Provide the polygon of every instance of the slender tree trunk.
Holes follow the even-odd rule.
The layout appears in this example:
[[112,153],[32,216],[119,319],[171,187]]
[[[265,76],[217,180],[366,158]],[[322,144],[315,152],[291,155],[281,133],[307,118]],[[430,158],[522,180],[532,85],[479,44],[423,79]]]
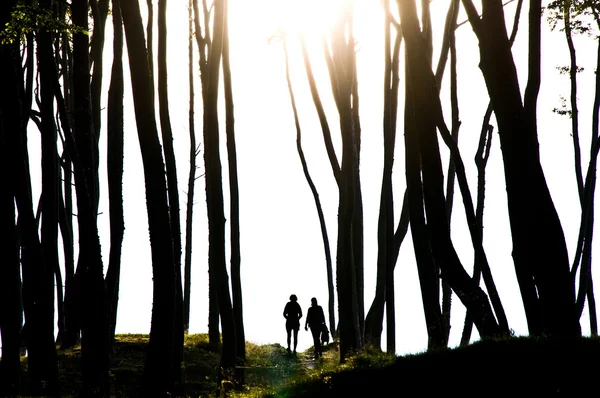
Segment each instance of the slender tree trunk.
[[114,36],[113,45],[113,61],[108,95],[107,116],[107,169],[110,219],[110,244],[109,261],[106,278],[109,324],[109,342],[112,347],[114,341],[119,294],[122,245],[124,234],[123,192],[124,131],[123,101],[124,97],[123,56],[123,32],[122,19],[119,0],[112,0],[112,15]]
[[[306,73],[314,105],[317,112],[321,127],[325,145],[327,151],[333,174],[339,189],[340,168],[334,150],[329,125],[325,113],[317,88],[316,82],[308,56],[305,40],[301,37],[301,49]],[[328,290],[329,298],[328,303],[330,330],[333,338],[337,337],[335,318],[335,295],[333,277],[333,269],[331,256],[329,246],[329,240],[325,226],[324,218],[320,222],[325,250],[328,280]]]
[[[211,31],[210,26],[211,14],[208,9],[207,0],[202,0],[203,10],[201,15],[199,9],[198,0],[192,0],[192,6],[194,11],[195,35],[199,51],[200,65],[200,73],[202,88],[203,103],[207,103],[207,90],[211,83],[209,77],[209,61],[216,51],[220,58],[221,51],[221,46],[213,46]],[[208,329],[209,343],[214,350],[218,349],[220,341],[219,322],[219,303],[217,297],[216,267],[211,267],[211,261],[209,258],[209,266],[208,273],[209,285],[208,294],[209,302]],[[206,131],[206,114],[204,117],[203,136]],[[202,34],[203,30],[200,21],[202,15],[204,22],[204,37]],[[220,175],[220,158],[216,157],[215,161],[218,161]],[[210,243],[210,219],[209,221],[209,247]],[[209,212],[208,207],[208,191],[207,194],[207,213]],[[205,171],[206,178],[208,178],[208,171]],[[208,179],[206,179],[204,184],[208,184]],[[222,181],[219,179],[221,186],[222,193]],[[205,166],[206,164],[206,153],[205,155]],[[216,61],[217,66],[220,61]],[[205,149],[206,147],[206,138],[205,140]],[[212,9],[214,14],[214,6]]]
[[189,113],[188,122],[190,142],[189,160],[190,166],[188,178],[188,186],[186,210],[186,220],[184,270],[183,312],[183,322],[184,334],[188,333],[190,321],[191,267],[192,261],[192,242],[193,220],[194,195],[195,191],[196,171],[197,167],[196,163],[198,151],[196,142],[195,115],[194,69],[193,62],[193,1],[189,0],[188,7],[188,70],[189,92]]
[[[58,250],[57,246],[58,228],[58,203],[57,199],[58,169],[58,156],[56,152],[57,136],[56,126],[54,120],[54,108],[53,87],[51,71],[54,60],[51,34],[47,31],[41,31],[37,37],[38,70],[40,71],[40,100],[42,155],[42,194],[41,199],[43,210],[41,233],[41,250],[43,254],[42,272],[37,273],[34,277],[38,279],[38,289],[45,302],[36,305],[40,318],[41,323],[27,324],[28,327],[43,329],[44,337],[40,336],[30,338],[37,341],[33,344],[44,344],[46,353],[44,360],[46,364],[41,363],[35,366],[39,370],[34,370],[34,359],[30,353],[29,365],[33,374],[41,377],[33,377],[39,381],[43,390],[45,383],[51,383],[47,390],[52,394],[58,393],[58,382],[57,365],[50,362],[57,360],[54,345],[54,271],[58,264]],[[47,10],[51,10],[51,0],[40,2],[40,7]]]
[[176,163],[173,145],[173,135],[171,125],[168,94],[167,45],[167,0],[159,0],[158,5],[158,87],[159,113],[163,147],[166,167],[170,226],[173,245],[176,296],[175,297],[175,324],[173,348],[173,366],[175,382],[175,394],[182,394],[183,382],[181,366],[183,359],[183,344],[184,340],[183,325],[183,296],[181,280],[181,232],[179,198]]
[[[230,200],[230,228],[231,264],[230,262],[234,322],[235,326],[236,346],[238,362],[243,365],[246,359],[245,340],[245,334],[243,320],[243,307],[241,273],[240,232],[239,201],[239,190],[237,166],[237,155],[234,124],[234,107],[230,65],[229,34],[229,21],[228,8],[229,0],[223,0],[224,13],[223,32],[223,52],[222,56],[226,127]],[[236,381],[243,385],[243,374],[236,374]]]
[[[82,392],[85,396],[96,397],[104,397],[109,395],[108,352],[109,345],[107,301],[97,223],[98,191],[95,187],[99,186],[98,175],[98,143],[94,133],[90,86],[89,38],[86,34],[76,32],[73,36],[74,120],[73,133],[76,144],[68,149],[72,152],[75,169],[75,186],[77,198],[79,237],[79,258],[76,272],[81,276],[81,316],[83,375]],[[88,29],[88,0],[74,0],[71,7],[73,22],[78,26]]]
[[121,2],[121,6],[130,65],[137,128],[144,170],[153,272],[153,305],[150,338],[142,388],[142,395],[164,395],[174,392],[176,380],[173,365],[174,336],[175,328],[176,278],[167,195],[167,185],[165,179],[165,170],[155,117],[151,78],[138,0]]
[[289,60],[287,47],[287,43],[284,38],[284,49],[286,64],[286,79],[293,112],[296,131],[296,146],[304,174],[314,199],[319,221],[325,253],[327,279],[329,295],[328,309],[329,313],[329,329],[333,337],[335,332],[335,318],[334,299],[333,276],[333,269],[328,234],[323,211],[317,189],[310,174],[302,146],[302,135],[296,103],[289,72]]
[[223,0],[218,0],[214,5],[213,39],[211,45],[211,49],[207,58],[206,79],[203,83],[204,113],[204,122],[203,131],[205,152],[204,156],[206,179],[205,190],[206,188],[207,211],[209,227],[209,273],[212,273],[214,284],[209,287],[215,289],[222,329],[222,347],[220,367],[225,371],[233,369],[237,361],[235,324],[226,266],[225,245],[225,224],[223,194],[221,162],[219,154],[219,135],[218,102],[219,78],[224,36],[225,22],[225,4]]
[[[386,18],[384,34],[384,95],[383,129],[384,145],[384,158],[383,175],[378,224],[378,242],[377,275],[375,297],[366,317],[365,324],[365,343],[371,345],[377,349],[381,349],[381,336],[383,328],[383,321],[387,282],[388,275],[393,278],[393,272],[389,275],[390,264],[394,255],[394,223],[392,179],[393,162],[396,134],[396,124],[398,85],[398,73],[399,45],[402,37],[398,32],[392,53],[391,31],[391,19],[389,7],[389,3],[385,2],[384,7]],[[395,329],[392,336],[388,336],[388,342],[394,342],[390,348],[395,348]]]

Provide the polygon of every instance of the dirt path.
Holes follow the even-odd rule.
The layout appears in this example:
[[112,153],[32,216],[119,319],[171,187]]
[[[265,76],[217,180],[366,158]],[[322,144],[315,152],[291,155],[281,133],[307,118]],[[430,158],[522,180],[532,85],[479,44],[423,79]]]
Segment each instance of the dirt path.
[[312,354],[311,354],[307,352],[304,352],[299,354],[299,359],[302,366],[306,368],[307,371],[310,370],[314,369],[316,366],[316,362]]

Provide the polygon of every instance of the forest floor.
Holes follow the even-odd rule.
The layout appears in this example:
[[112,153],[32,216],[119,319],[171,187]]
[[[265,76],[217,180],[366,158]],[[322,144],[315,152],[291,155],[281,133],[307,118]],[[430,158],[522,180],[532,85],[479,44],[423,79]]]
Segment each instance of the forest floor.
[[[238,389],[231,389],[232,383],[217,384],[219,354],[208,345],[207,335],[188,335],[185,342],[184,388],[186,397],[354,397],[387,396],[429,396],[436,393],[465,396],[529,395],[534,396],[572,396],[592,393],[596,397],[600,388],[597,377],[600,372],[600,339],[586,338],[571,340],[554,340],[527,338],[514,338],[495,341],[478,342],[464,348],[458,348],[405,356],[395,356],[369,350],[349,358],[343,365],[339,365],[339,351],[335,342],[325,347],[323,358],[315,360],[310,349],[297,355],[289,354],[280,344],[258,345],[247,343],[247,362],[240,370],[244,376],[244,386]],[[111,397],[137,397],[142,379],[148,335],[117,335],[110,367]],[[81,382],[79,346],[72,349],[59,351],[59,365],[62,396],[77,397]],[[27,380],[25,375],[22,386],[27,397]],[[23,360],[24,371],[27,365]]]

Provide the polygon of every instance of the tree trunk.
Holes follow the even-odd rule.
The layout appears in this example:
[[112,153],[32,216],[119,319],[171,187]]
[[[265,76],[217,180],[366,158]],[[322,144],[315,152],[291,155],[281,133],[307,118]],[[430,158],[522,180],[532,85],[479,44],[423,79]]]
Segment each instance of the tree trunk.
[[[76,274],[81,275],[81,318],[83,374],[82,395],[103,397],[109,395],[108,352],[108,318],[106,292],[97,223],[98,191],[95,187],[99,186],[98,175],[98,143],[94,133],[90,87],[89,39],[87,34],[74,33],[73,38],[74,117],[73,134],[75,145],[69,148],[74,164],[78,214],[79,242],[80,249]],[[73,23],[88,30],[88,0],[74,0],[71,7]]]
[[165,168],[156,125],[151,78],[138,0],[121,2],[121,7],[128,51],[137,128],[144,169],[144,176],[152,258],[153,278],[153,303],[151,331],[142,387],[142,395],[165,395],[174,391],[176,382],[173,366],[174,334],[175,330],[176,277],[167,196],[167,187],[165,179]]
[[110,220],[110,247],[108,268],[106,274],[107,302],[109,325],[109,343],[112,347],[114,340],[117,316],[122,246],[124,234],[123,193],[124,128],[123,102],[124,96],[123,53],[123,34],[122,19],[119,0],[112,0],[112,17],[114,30],[113,53],[113,61],[108,95],[107,116],[107,170]]
[[188,70],[189,92],[189,116],[188,121],[190,142],[189,159],[190,165],[188,179],[188,187],[186,209],[186,224],[184,258],[183,318],[183,325],[184,333],[187,334],[189,329],[190,309],[191,277],[192,249],[193,213],[193,208],[196,174],[196,159],[198,152],[196,141],[195,116],[194,68],[193,63],[193,1],[189,0],[188,7]]
[[205,184],[209,230],[209,272],[214,278],[214,283],[210,288],[215,288],[222,329],[222,348],[220,366],[223,371],[228,371],[234,368],[237,361],[235,324],[226,266],[225,245],[225,224],[223,194],[221,162],[219,154],[219,139],[218,96],[220,67],[225,31],[225,5],[224,0],[217,0],[214,5],[214,14],[213,37],[205,71],[207,75],[203,81],[204,115],[203,135],[204,139]]
[[[231,78],[229,46],[229,23],[228,8],[229,0],[223,0],[224,4],[223,41],[222,57],[225,104],[226,131],[227,143],[228,167],[230,198],[230,228],[231,264],[230,262],[234,321],[235,327],[237,357],[240,365],[244,364],[246,359],[245,340],[245,334],[243,320],[243,307],[241,273],[240,232],[239,201],[239,190],[237,166],[237,155],[234,124],[234,111],[233,92]],[[243,385],[243,373],[236,375],[236,381]]]
[[[356,69],[354,43],[352,36],[352,10],[348,9],[344,15],[337,21],[331,39],[331,53],[326,49],[325,55],[334,97],[339,116],[342,145],[342,159],[338,182],[339,195],[338,208],[338,234],[336,275],[338,292],[340,352],[340,362],[344,362],[351,352],[362,349],[363,339],[362,328],[364,324],[364,314],[362,270],[362,202],[358,177],[360,138],[360,129],[358,115],[358,99],[356,83]],[[348,38],[345,32],[351,32]]]
[[[378,242],[377,275],[375,297],[366,317],[365,326],[365,343],[371,345],[377,349],[381,349],[381,337],[383,326],[384,307],[386,300],[386,288],[388,284],[388,276],[393,278],[393,271],[389,272],[396,264],[391,264],[394,257],[394,225],[392,175],[396,134],[396,125],[398,85],[399,47],[402,36],[398,31],[392,53],[391,30],[391,19],[388,1],[384,5],[386,18],[384,34],[384,52],[384,106],[383,119],[384,159],[383,174],[378,224]],[[392,336],[388,335],[389,348],[395,348],[395,327]]]
[[[535,335],[543,334],[560,337],[581,335],[581,329],[575,313],[575,299],[574,288],[570,280],[567,250],[563,231],[540,164],[535,117],[535,104],[539,75],[539,71],[530,66],[530,79],[524,105],[521,97],[516,70],[510,49],[510,43],[506,32],[502,3],[484,2],[481,20],[471,1],[463,0],[471,24],[479,40],[480,54],[480,65],[488,90],[498,124],[504,165],[509,215],[512,234],[514,264],[527,318],[530,334]],[[534,20],[530,19],[530,35],[539,35],[539,11],[540,5],[537,1],[530,7],[530,12],[538,15]],[[530,49],[530,59],[539,57],[539,44]],[[537,237],[532,242],[531,236]]]
[[[319,118],[326,148],[334,177],[339,188],[339,178],[340,170],[333,146],[330,129],[320,97],[317,90],[316,82],[308,56],[305,40],[301,37],[301,49],[306,73],[312,98]],[[333,269],[328,236],[324,218],[320,204],[316,190],[311,189],[315,199],[320,222],[322,237],[325,251],[328,283],[328,295],[329,297],[328,304],[330,331],[333,338],[337,337],[335,318],[335,292],[333,278]]]
[[[2,305],[0,309],[0,338],[2,342],[2,354],[0,362],[0,395],[7,396],[15,396],[19,394],[20,384],[20,336],[23,320],[21,297],[20,257],[17,236],[17,229],[15,223],[16,211],[14,202],[16,183],[10,176],[14,173],[7,173],[7,179],[3,188],[0,192],[0,236],[4,237],[0,242],[0,256],[3,260],[0,266],[0,301]],[[20,129],[20,117],[19,112],[9,113],[8,101],[19,105],[19,96],[11,97],[7,84],[11,82],[14,90],[18,80],[10,81],[11,76],[16,78],[15,61],[19,61],[17,45],[2,45],[0,49],[0,87],[2,94],[0,98],[0,166],[4,171],[14,168],[17,164],[13,155],[15,148],[9,146],[12,140],[7,135],[18,136]],[[0,6],[0,24],[4,25],[8,20],[10,14],[16,2],[8,1]]]
[[[213,46],[213,42],[211,38],[210,21],[210,14],[206,0],[203,0],[203,11],[200,15],[198,0],[192,0],[192,5],[194,12],[195,34],[199,53],[200,63],[200,73],[202,88],[202,93],[204,104],[207,102],[207,92],[208,88],[211,84],[209,77],[209,61],[216,51],[219,56],[219,60],[213,60],[214,65],[218,68],[220,60],[221,46]],[[209,267],[208,271],[209,281],[208,295],[209,303],[208,326],[209,345],[216,351],[220,343],[219,320],[219,303],[217,297],[217,280],[216,267],[211,267],[210,252],[209,248]],[[218,162],[218,173],[221,174],[220,165],[220,157],[209,156],[211,164]],[[202,115],[204,120],[203,130],[204,137],[206,133],[206,115]],[[203,16],[205,37],[202,36],[201,17]],[[211,240],[211,222],[209,218],[209,247]],[[219,177],[220,191],[221,202],[222,200],[222,181]],[[205,173],[205,184],[208,185],[208,171],[206,168]],[[207,190],[207,214],[214,210],[208,210],[209,196]],[[218,29],[213,28],[215,34]],[[218,87],[218,77],[212,77],[217,80]],[[204,105],[204,112],[206,112],[206,105]],[[205,151],[206,153],[206,137],[205,139]],[[207,163],[205,153],[205,167]],[[219,233],[213,228],[214,233]],[[213,239],[218,239],[216,238],[213,233]],[[213,223],[218,222],[218,220],[214,220]],[[218,92],[213,95],[218,95]]]
[[[448,221],[443,192],[443,176],[437,139],[435,118],[440,118],[439,100],[433,72],[428,66],[423,40],[419,31],[415,2],[399,2],[400,12],[404,35],[407,45],[407,72],[410,76],[409,94],[414,104],[415,119],[423,180],[423,194],[427,218],[427,229],[434,260],[441,271],[441,277],[447,281],[468,310],[473,312],[480,334],[483,338],[497,335],[500,331],[486,294],[473,282],[464,269],[455,251],[450,237]],[[453,154],[455,162],[459,161],[457,152]],[[464,199],[467,195],[466,189],[461,188]],[[481,251],[476,246],[476,254]],[[437,117],[430,117],[433,112]]]
[[158,5],[158,89],[159,111],[163,148],[165,159],[168,192],[168,206],[173,248],[176,293],[175,300],[175,324],[173,348],[173,367],[176,386],[174,391],[178,395],[182,393],[183,383],[181,365],[183,361],[183,344],[184,340],[183,327],[183,309],[181,275],[181,235],[179,197],[176,163],[173,145],[173,136],[170,117],[168,96],[167,45],[167,0],[159,0]]

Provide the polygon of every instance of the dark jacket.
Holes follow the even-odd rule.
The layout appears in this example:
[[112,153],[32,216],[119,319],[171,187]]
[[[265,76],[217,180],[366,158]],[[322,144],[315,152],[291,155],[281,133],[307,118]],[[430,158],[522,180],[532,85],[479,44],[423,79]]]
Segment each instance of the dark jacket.
[[286,304],[284,310],[283,315],[286,319],[286,326],[298,329],[300,326],[300,319],[302,316],[302,311],[300,306],[296,301],[291,301]]
[[325,318],[323,310],[321,306],[317,305],[318,306],[311,306],[308,310],[306,319],[306,323],[311,329],[315,328],[320,330],[325,322]]

